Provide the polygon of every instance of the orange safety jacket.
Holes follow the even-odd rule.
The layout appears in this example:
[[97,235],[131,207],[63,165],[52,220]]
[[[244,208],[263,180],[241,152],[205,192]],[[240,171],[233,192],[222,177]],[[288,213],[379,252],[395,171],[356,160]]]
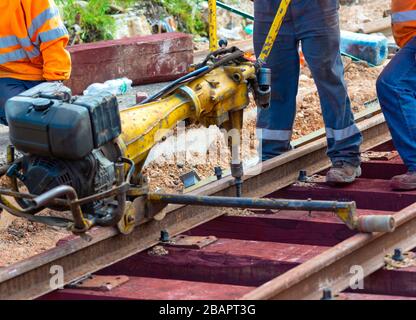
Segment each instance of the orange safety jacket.
[[392,23],[393,33],[396,40],[397,44],[401,47],[405,46],[412,38],[416,36],[416,0],[392,0]]
[[69,40],[68,32],[63,23],[60,17],[58,9],[53,0],[0,0],[0,78],[13,78],[23,80],[27,80],[38,81],[42,80],[53,81],[69,79],[71,70],[71,61],[69,53],[65,49]]

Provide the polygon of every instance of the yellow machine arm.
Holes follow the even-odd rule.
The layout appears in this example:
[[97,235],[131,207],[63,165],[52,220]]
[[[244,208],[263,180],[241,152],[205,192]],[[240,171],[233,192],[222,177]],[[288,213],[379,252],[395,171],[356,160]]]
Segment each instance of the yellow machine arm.
[[118,141],[121,150],[123,150],[124,156],[132,160],[140,169],[148,153],[155,144],[162,139],[167,129],[172,129],[179,121],[190,119],[206,126],[213,124],[220,126],[227,123],[232,118],[236,116],[242,118],[242,111],[249,103],[249,91],[248,82],[256,80],[256,72],[252,63],[247,62],[239,65],[222,66],[213,70],[204,76],[196,79],[180,87],[171,95],[161,100],[137,106],[120,112],[123,131]]

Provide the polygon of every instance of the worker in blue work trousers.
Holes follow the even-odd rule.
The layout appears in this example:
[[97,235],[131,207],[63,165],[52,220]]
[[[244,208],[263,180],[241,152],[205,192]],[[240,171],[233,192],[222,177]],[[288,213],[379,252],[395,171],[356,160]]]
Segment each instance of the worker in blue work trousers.
[[377,91],[380,103],[387,123],[390,129],[395,146],[408,169],[408,173],[393,177],[391,181],[391,188],[399,190],[409,190],[416,189],[416,1],[412,0],[392,0],[392,26],[394,38],[401,49],[399,51],[386,67],[380,76],[377,82]]
[[[276,41],[269,57],[267,67],[272,70],[272,99],[270,108],[258,110],[257,133],[260,144],[261,157],[263,161],[279,155],[291,149],[290,143],[293,125],[296,113],[296,100],[300,69],[299,45],[301,44],[302,50],[318,89],[328,142],[327,154],[333,163],[326,177],[327,182],[335,184],[350,183],[361,175],[360,160],[360,146],[362,142],[362,136],[354,121],[344,77],[344,71],[340,51],[339,0],[292,0]],[[280,4],[280,0],[255,0],[254,46],[257,56],[259,55],[269,30]]]

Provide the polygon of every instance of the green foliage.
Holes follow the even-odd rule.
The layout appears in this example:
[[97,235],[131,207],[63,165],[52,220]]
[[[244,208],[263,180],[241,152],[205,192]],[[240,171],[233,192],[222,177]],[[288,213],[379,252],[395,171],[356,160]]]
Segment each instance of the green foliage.
[[199,8],[199,4],[205,0],[158,0],[154,2],[156,2],[161,4],[166,9],[168,13],[176,17],[180,23],[179,27],[183,31],[195,34],[203,35],[207,35],[207,27],[206,23],[203,18],[203,14]]
[[58,6],[60,6],[64,21],[68,28],[71,29],[75,25],[79,25],[81,28],[81,32],[79,35],[81,42],[93,42],[95,41],[112,39],[115,28],[115,21],[111,16],[107,14],[112,4],[118,5],[123,7],[127,7],[135,2],[134,0],[89,0],[85,6],[80,5],[76,0],[56,0]]
[[[71,34],[72,39],[76,38],[76,42],[91,42],[112,39],[116,28],[115,21],[109,14],[112,5],[116,5],[125,8],[129,7],[135,4],[145,3],[146,1],[150,1],[154,4],[162,6],[167,14],[175,17],[179,24],[178,30],[194,34],[207,35],[207,24],[200,9],[199,4],[206,0],[89,0],[85,1],[67,0],[55,0],[61,10],[62,15],[66,25]],[[79,25],[82,30],[77,35],[74,29],[74,25]]]

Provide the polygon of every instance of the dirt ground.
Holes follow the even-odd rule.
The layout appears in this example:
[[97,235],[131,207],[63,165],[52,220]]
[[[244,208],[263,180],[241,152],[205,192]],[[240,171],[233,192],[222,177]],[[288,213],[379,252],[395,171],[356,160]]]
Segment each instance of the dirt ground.
[[360,28],[362,24],[368,22],[383,18],[385,12],[391,9],[391,0],[358,0],[359,5],[341,6],[340,11],[340,21],[341,29],[345,30],[354,31]]
[[[17,219],[8,226],[0,230],[0,268],[6,266],[54,247],[58,240],[68,235],[66,231],[58,230]],[[214,172],[214,167],[219,166],[224,169],[228,168],[229,154],[225,143],[220,136],[213,143],[220,153],[219,157],[205,161],[200,161],[201,154],[192,153],[184,163],[178,164],[170,159],[156,159],[147,165],[144,173],[148,176],[150,185],[152,190],[161,189],[172,192],[183,192],[183,185],[179,177],[191,170],[195,170],[201,179],[212,176]],[[299,83],[299,92],[297,100],[298,111],[294,127],[293,140],[323,127],[322,117],[319,100],[315,85],[306,66],[302,71]],[[362,64],[352,63],[347,60],[343,62],[346,66],[345,75],[354,112],[362,111],[364,102],[376,99],[375,82],[383,67],[370,68]],[[390,0],[360,1],[362,5],[345,6],[341,7],[341,25],[343,29],[351,30],[363,23],[383,17],[383,12],[389,9]],[[244,135],[249,140],[253,141],[244,154],[245,158],[253,158],[256,154],[255,131],[255,108],[251,105],[249,114],[244,123]],[[246,214],[245,210],[241,212],[230,210],[229,214]]]
[[6,230],[0,231],[0,267],[10,265],[23,259],[43,252],[55,246],[57,241],[70,234],[64,230],[54,229],[47,226],[29,222],[21,219],[15,219]]

